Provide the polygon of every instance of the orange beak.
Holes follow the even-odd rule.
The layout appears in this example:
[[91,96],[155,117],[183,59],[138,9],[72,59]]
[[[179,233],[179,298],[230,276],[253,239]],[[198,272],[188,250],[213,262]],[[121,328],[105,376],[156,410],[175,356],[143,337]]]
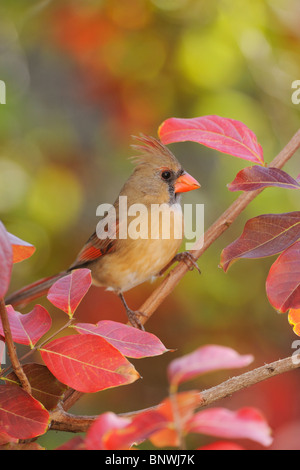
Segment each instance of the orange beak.
[[175,193],[180,193],[187,192],[192,190],[197,189],[201,186],[198,181],[189,174],[185,172],[176,180],[175,185]]

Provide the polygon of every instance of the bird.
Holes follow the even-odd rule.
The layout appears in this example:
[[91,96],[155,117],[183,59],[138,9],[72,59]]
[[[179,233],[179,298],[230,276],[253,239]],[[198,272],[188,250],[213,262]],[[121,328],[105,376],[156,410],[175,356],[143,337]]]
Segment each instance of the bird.
[[[144,328],[140,320],[142,313],[129,308],[124,297],[124,293],[136,286],[163,274],[174,262],[184,260],[192,270],[195,266],[200,271],[195,259],[190,252],[178,252],[183,239],[183,214],[180,201],[182,193],[200,188],[198,181],[185,171],[171,150],[156,138],[142,134],[134,138],[136,143],[131,145],[138,155],[131,157],[134,164],[133,172],[123,186],[116,200],[98,224],[95,231],[83,247],[69,268],[53,276],[44,278],[13,293],[6,300],[6,304],[24,306],[47,293],[50,287],[59,279],[69,274],[75,269],[90,268],[93,284],[114,291],[120,298],[125,308],[130,325],[143,330]],[[138,218],[129,211],[132,207],[145,208]],[[169,220],[169,237],[163,233],[163,224],[164,220]],[[162,212],[154,217],[155,211],[150,211],[154,207]],[[132,232],[130,237],[129,228]]]

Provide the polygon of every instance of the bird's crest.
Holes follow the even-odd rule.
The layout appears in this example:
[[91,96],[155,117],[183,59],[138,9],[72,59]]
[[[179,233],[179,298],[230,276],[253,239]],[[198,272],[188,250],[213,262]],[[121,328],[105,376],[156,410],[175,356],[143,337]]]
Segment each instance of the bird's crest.
[[179,164],[176,158],[170,150],[157,139],[153,137],[141,134],[140,136],[132,136],[138,142],[137,144],[133,144],[130,146],[140,154],[137,155],[130,158],[134,163],[139,164],[146,164],[157,165],[160,167],[164,165],[172,167],[173,165],[178,166]]

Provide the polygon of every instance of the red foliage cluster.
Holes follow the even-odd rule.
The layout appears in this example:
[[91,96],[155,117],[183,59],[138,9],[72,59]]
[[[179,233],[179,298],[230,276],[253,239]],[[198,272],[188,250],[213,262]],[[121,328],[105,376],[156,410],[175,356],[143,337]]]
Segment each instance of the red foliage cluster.
[[[194,390],[177,394],[178,385],[206,372],[222,369],[236,368],[248,365],[253,360],[252,356],[241,356],[229,348],[213,345],[209,345],[198,349],[192,353],[171,362],[168,371],[170,386],[170,397],[165,399],[155,408],[142,411],[129,418],[120,417],[110,412],[100,415],[89,429],[85,438],[76,438],[63,445],[63,449],[113,450],[118,449],[122,450],[129,449],[134,445],[148,439],[157,447],[177,447],[180,443],[180,435],[185,435],[189,433],[197,433],[226,438],[248,438],[266,446],[271,444],[270,430],[263,416],[254,408],[243,408],[235,412],[220,408],[213,408],[208,410],[196,412],[202,400],[200,391]],[[223,443],[223,448],[231,449],[235,444],[231,442]],[[217,441],[215,449],[219,446]]]
[[[17,376],[12,372],[4,378],[6,384],[0,388],[0,441],[2,445],[36,437],[45,433],[50,425],[50,411],[55,408],[68,387],[88,394],[112,387],[128,384],[139,378],[139,374],[125,356],[139,358],[163,354],[168,351],[158,338],[152,334],[112,321],[102,321],[97,324],[80,323],[73,325],[79,334],[70,334],[46,343],[38,348],[45,365],[29,363],[22,366],[32,388],[31,396],[19,386]],[[143,411],[130,418],[122,418],[110,412],[100,415],[90,428],[85,438],[77,438],[64,445],[61,449],[128,449],[146,439],[150,439],[154,445],[175,447],[179,444],[179,433],[203,433],[215,436],[234,438],[245,437],[268,446],[271,442],[269,427],[259,412],[253,409],[243,409],[236,412],[230,412],[221,408],[195,413],[201,401],[201,393],[197,391],[177,393],[179,384],[206,372],[222,369],[243,367],[252,362],[252,355],[241,356],[232,349],[211,345],[200,348],[191,354],[171,362],[168,371],[171,395],[154,409]],[[6,311],[9,320],[13,341],[33,347],[51,327],[51,317],[44,307],[37,305],[28,314],[21,314],[8,305]],[[48,299],[71,318],[91,285],[91,277],[89,269],[79,269],[57,281],[48,292]],[[7,293],[13,260],[12,250],[19,261],[28,257],[22,248],[28,244],[11,245],[16,239],[12,239],[1,223],[0,234],[2,250],[0,261],[4,273],[2,295]],[[5,333],[0,322],[0,333],[4,339]],[[230,448],[235,444],[227,443]]]
[[[266,281],[266,289],[268,298],[272,306],[278,311],[283,313],[293,309],[300,309],[300,211],[286,213],[261,215],[247,221],[241,236],[222,251],[220,266],[227,271],[232,262],[240,258],[262,258],[281,253],[271,268]],[[268,187],[276,187],[296,190],[300,190],[299,177],[295,179],[285,172],[279,169],[265,166],[262,148],[258,142],[255,135],[241,122],[216,116],[205,116],[200,118],[188,119],[180,119],[172,118],[165,121],[160,127],[160,138],[165,143],[169,143],[190,140],[200,143],[224,153],[229,153],[234,156],[259,164],[245,168],[239,172],[233,182],[228,185],[229,191],[250,191],[261,190]]]

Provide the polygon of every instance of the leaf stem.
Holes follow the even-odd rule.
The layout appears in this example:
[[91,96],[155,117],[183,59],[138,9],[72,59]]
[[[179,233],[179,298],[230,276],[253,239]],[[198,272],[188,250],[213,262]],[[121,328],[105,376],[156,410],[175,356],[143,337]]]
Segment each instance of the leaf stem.
[[174,426],[177,433],[178,441],[178,446],[180,450],[186,450],[186,446],[184,437],[183,432],[181,418],[180,413],[178,408],[177,395],[176,390],[175,392],[174,387],[170,387],[169,392],[169,396],[172,408],[173,414],[173,416]]
[[31,388],[30,384],[18,358],[13,340],[9,322],[6,307],[3,299],[0,299],[0,315],[3,327],[5,338],[6,346],[7,344],[8,353],[10,357],[13,369],[20,382],[22,387],[27,393],[31,394]]

